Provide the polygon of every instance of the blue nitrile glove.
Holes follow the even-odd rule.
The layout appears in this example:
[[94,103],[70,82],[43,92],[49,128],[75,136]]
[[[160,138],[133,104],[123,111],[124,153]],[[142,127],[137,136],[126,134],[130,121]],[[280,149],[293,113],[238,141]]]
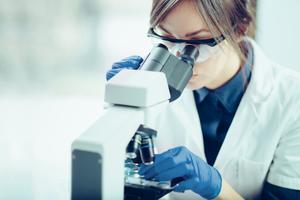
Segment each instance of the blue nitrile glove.
[[179,177],[183,177],[183,181],[179,182],[177,186],[174,189],[174,191],[179,192],[183,192],[186,190],[191,190],[196,193],[207,199],[212,199],[217,197],[220,193],[222,184],[222,180],[221,176],[217,170],[213,167],[204,162],[202,159],[191,152],[185,147],[176,147],[165,152],[161,154],[156,154],[154,164],[146,166],[142,165],[139,171],[140,175],[144,175],[146,179],[153,179],[157,181],[169,181]]
[[108,71],[107,71],[106,75],[106,79],[108,80],[110,79],[122,70],[125,69],[137,69],[139,67],[143,60],[140,56],[130,56],[130,57],[123,59],[120,61],[113,63],[112,68]]

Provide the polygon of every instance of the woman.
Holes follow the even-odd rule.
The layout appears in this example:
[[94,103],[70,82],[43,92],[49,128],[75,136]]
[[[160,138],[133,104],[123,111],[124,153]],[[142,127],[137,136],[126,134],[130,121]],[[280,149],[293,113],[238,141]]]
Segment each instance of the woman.
[[[171,180],[178,177],[183,177],[183,181],[179,182],[170,197],[176,199],[197,199],[201,198],[210,199],[300,199],[300,116],[299,112],[300,86],[299,75],[275,64],[266,57],[254,41],[246,37],[246,33],[251,23],[252,19],[246,0],[153,0],[150,23],[149,36],[164,44],[176,55],[180,55],[180,49],[187,44],[191,44],[199,48],[200,55],[193,69],[193,75],[181,97],[169,106],[168,110],[158,119],[157,125],[158,135],[157,144],[160,154],[156,155],[155,164],[144,167],[139,172],[147,178],[159,180]],[[138,56],[133,56],[116,63],[107,74],[107,80],[124,68],[137,69],[142,62],[142,58]]]

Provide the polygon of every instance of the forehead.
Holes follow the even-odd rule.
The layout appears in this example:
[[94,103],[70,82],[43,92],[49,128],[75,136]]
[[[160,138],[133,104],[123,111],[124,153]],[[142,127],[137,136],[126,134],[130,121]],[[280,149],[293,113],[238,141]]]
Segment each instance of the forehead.
[[208,31],[208,27],[198,10],[195,2],[191,0],[187,0],[183,1],[173,9],[170,12],[159,25],[160,25],[170,32],[175,34],[178,35],[185,35],[189,33],[203,29],[207,29]]

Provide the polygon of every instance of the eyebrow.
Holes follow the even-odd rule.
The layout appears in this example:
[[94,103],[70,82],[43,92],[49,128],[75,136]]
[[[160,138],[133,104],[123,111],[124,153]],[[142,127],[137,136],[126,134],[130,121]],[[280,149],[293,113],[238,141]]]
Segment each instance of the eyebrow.
[[[190,33],[188,33],[184,36],[189,37],[197,35],[202,32],[208,32],[209,34],[209,30],[205,29],[201,29]],[[172,35],[170,32],[160,25],[157,26],[167,33],[171,35]]]

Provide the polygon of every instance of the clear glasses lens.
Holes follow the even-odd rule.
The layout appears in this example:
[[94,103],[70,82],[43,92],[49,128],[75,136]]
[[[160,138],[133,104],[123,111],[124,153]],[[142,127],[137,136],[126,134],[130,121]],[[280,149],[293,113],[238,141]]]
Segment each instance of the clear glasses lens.
[[216,54],[220,49],[221,48],[217,45],[213,47],[206,45],[200,45],[198,48],[199,52],[199,55],[196,62],[201,63],[201,62],[205,62],[207,60],[212,56]]
[[[204,62],[208,59],[213,55],[217,53],[220,48],[218,45],[217,45],[213,47],[206,45],[192,45],[198,48],[199,54],[199,55],[196,61],[198,63]],[[176,56],[179,56],[180,54],[183,50],[186,45],[190,45],[186,43],[175,43],[163,40],[156,38],[151,38],[152,44],[154,45],[158,45],[156,44],[160,43],[166,46],[171,53]]]

